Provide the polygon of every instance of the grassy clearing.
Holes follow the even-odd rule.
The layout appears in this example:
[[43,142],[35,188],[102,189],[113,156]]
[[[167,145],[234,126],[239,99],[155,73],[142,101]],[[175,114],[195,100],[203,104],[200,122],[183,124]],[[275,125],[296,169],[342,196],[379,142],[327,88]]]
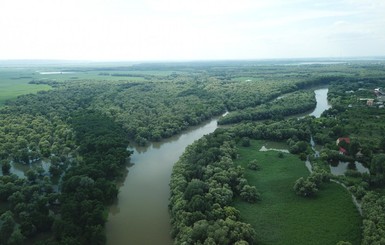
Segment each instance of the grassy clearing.
[[[260,192],[263,200],[255,204],[246,203],[239,200],[235,202],[235,207],[240,210],[243,219],[254,227],[257,233],[258,244],[318,244],[322,245],[335,244],[341,240],[348,241],[354,244],[359,244],[361,236],[361,219],[352,201],[349,193],[339,185],[332,183],[323,185],[316,198],[308,199],[296,196],[292,188],[295,180],[302,176],[307,176],[308,172],[303,162],[296,156],[285,153],[283,158],[278,158],[278,152],[271,151],[267,152],[258,152],[264,142],[258,141],[252,141],[252,145],[246,148],[241,146],[239,151],[240,157],[236,163],[242,165],[246,170],[246,177],[251,184],[255,185]],[[261,167],[260,171],[247,170],[246,164],[253,159],[257,159]]]
[[46,90],[50,89],[51,87],[47,85],[39,85],[27,84],[37,76],[31,70],[9,69],[5,70],[1,69],[0,72],[0,107],[4,104],[6,100],[10,100],[15,99],[19,96],[25,94],[32,93],[36,93],[37,91]]
[[[39,91],[52,89],[47,85],[43,85],[29,84],[30,81],[35,80],[54,80],[58,82],[72,81],[81,80],[94,80],[117,81],[142,81],[147,80],[143,77],[134,77],[106,76],[100,75],[100,71],[91,71],[83,72],[81,71],[72,73],[52,74],[41,74],[37,71],[35,71],[40,69],[24,68],[4,68],[0,70],[0,106],[4,105],[5,101],[15,99],[19,96],[25,94],[31,93],[35,93]],[[60,71],[60,68],[45,68],[44,71]]]

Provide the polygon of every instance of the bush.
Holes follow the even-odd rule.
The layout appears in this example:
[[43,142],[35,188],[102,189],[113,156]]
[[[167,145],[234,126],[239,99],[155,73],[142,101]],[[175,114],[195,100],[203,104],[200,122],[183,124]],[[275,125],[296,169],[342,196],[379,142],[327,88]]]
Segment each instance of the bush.
[[240,194],[240,198],[241,196],[242,200],[246,201],[250,203],[254,203],[257,201],[261,200],[260,194],[257,190],[255,186],[245,185],[242,189],[241,193]]
[[349,169],[345,172],[345,176],[351,177],[358,178],[362,177],[362,174],[356,170],[353,170]]
[[253,159],[255,160],[250,161],[247,166],[247,168],[252,170],[256,171],[261,169],[258,163],[257,164],[257,160]]
[[367,192],[363,186],[359,185],[354,185],[349,188],[350,192],[359,200],[360,200],[365,196]]
[[298,141],[298,142],[291,146],[289,150],[292,154],[298,154],[304,152],[306,152],[308,145],[308,143],[304,141]]
[[301,153],[300,152],[299,157],[301,161],[306,161],[307,160],[307,156],[306,153]]
[[297,195],[303,196],[304,197],[308,197],[315,196],[315,195],[318,191],[317,185],[308,178],[309,179],[303,179],[305,178],[301,177],[295,183],[293,188]]
[[278,154],[278,158],[284,158],[284,156],[283,152],[279,152]]
[[247,137],[243,137],[241,140],[241,145],[244,147],[249,147],[251,144],[250,139]]

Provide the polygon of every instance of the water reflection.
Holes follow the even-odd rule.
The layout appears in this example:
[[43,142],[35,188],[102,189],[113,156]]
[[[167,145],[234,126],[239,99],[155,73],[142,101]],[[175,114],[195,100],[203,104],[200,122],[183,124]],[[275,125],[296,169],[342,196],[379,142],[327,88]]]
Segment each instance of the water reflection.
[[315,93],[317,103],[315,108],[314,111],[309,114],[310,116],[314,116],[317,118],[319,118],[324,111],[330,108],[332,108],[327,99],[328,89],[329,88],[322,88],[314,91]]
[[[28,170],[33,169],[37,169],[35,168],[41,167],[44,169],[45,173],[48,173],[49,171],[50,163],[49,161],[41,160],[40,161],[29,164],[18,163],[16,162],[11,161],[10,164],[11,166],[10,173],[13,174],[17,175],[20,178],[26,178],[26,174]],[[3,174],[1,168],[0,169],[0,176],[4,175]]]
[[[346,162],[341,162],[341,161],[335,166],[330,165],[330,170],[332,174],[337,176],[340,175],[344,175],[348,169],[353,169],[348,165],[352,163]],[[365,173],[369,174],[369,169],[364,166],[363,165],[363,164],[357,161],[355,161],[355,170],[356,170],[361,173]]]

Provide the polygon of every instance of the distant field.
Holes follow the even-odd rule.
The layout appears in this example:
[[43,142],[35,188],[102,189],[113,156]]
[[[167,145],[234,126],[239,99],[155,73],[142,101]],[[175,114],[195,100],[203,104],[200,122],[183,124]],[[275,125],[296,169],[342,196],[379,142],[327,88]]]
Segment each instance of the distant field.
[[32,93],[36,93],[37,91],[46,90],[50,89],[50,86],[46,85],[33,85],[28,83],[36,77],[32,70],[22,69],[0,69],[0,107],[4,104],[6,100],[10,100],[14,99],[18,96],[25,94]]
[[[292,189],[295,180],[302,176],[307,176],[308,172],[303,162],[296,156],[285,153],[283,158],[278,158],[278,152],[271,151],[267,152],[258,152],[264,142],[258,141],[253,141],[251,147],[240,147],[239,153],[240,157],[236,162],[246,169],[246,177],[251,184],[255,185],[262,195],[262,202],[251,204],[239,201],[235,202],[235,207],[240,210],[242,218],[256,229],[258,244],[273,245],[302,244],[323,245],[328,244],[335,245],[339,240],[348,241],[354,244],[360,244],[361,235],[361,219],[354,205],[348,192],[340,186],[333,183],[325,184],[315,198],[307,199],[297,196]],[[246,168],[247,163],[252,159],[257,159],[262,169],[256,172]]]
[[0,106],[4,105],[5,101],[15,99],[19,96],[24,94],[33,93],[43,90],[48,90],[52,88],[47,85],[41,85],[27,84],[33,80],[53,80],[59,82],[82,80],[94,80],[117,81],[144,81],[149,79],[153,76],[167,76],[173,73],[170,71],[153,71],[149,70],[139,71],[127,71],[121,68],[106,68],[106,70],[94,68],[76,68],[75,70],[71,70],[68,68],[52,67],[20,68],[11,67],[9,68],[0,68]]

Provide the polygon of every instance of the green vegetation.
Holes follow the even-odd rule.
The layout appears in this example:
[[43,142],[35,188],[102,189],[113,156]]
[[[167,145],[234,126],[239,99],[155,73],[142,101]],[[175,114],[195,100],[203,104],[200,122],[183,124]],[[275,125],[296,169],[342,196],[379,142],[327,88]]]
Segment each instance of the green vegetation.
[[258,244],[336,244],[340,239],[356,244],[360,244],[360,218],[356,208],[352,202],[349,193],[341,187],[333,183],[322,185],[316,197],[305,199],[296,195],[292,190],[293,184],[298,177],[305,177],[310,175],[303,162],[299,160],[297,156],[285,153],[283,158],[279,158],[276,151],[260,152],[259,150],[264,143],[260,141],[252,141],[251,147],[239,147],[239,158],[234,162],[245,168],[250,160],[257,159],[261,167],[261,171],[252,171],[246,169],[245,176],[249,182],[260,190],[262,201],[256,204],[249,204],[238,200],[234,206],[240,211],[242,220],[252,225],[256,232],[256,239]]
[[217,132],[201,139],[188,147],[178,162],[175,164],[170,184],[171,191],[170,206],[170,211],[172,219],[172,235],[175,240],[175,244],[191,244],[195,243],[206,244],[235,244],[245,242],[252,244],[254,241],[254,231],[251,226],[240,221],[239,216],[239,211],[231,206],[232,201],[237,195],[249,203],[254,203],[259,200],[259,194],[254,186],[249,186],[243,176],[243,168],[238,168],[232,163],[236,155],[236,150],[234,144],[231,140],[231,135],[221,132]]
[[[345,240],[357,245],[360,241],[360,219],[347,191],[335,183],[321,183],[328,179],[329,165],[344,161],[352,162],[346,176],[331,178],[344,184],[362,202],[363,220],[362,244],[381,244],[383,236],[383,218],[377,211],[383,209],[385,135],[383,98],[374,94],[374,88],[385,88],[385,67],[382,63],[358,62],[329,65],[300,65],[272,64],[248,61],[244,62],[190,63],[87,65],[73,64],[1,68],[0,73],[0,157],[1,166],[0,189],[0,241],[6,244],[18,244],[35,238],[42,244],[105,244],[104,224],[106,220],[106,208],[117,196],[116,180],[124,176],[127,158],[130,153],[126,150],[129,138],[141,145],[173,136],[188,128],[227,111],[229,115],[220,120],[222,124],[234,124],[203,138],[188,149],[175,167],[172,174],[170,207],[175,243],[237,244],[285,244],[285,240],[297,243],[332,244]],[[329,100],[333,106],[320,117],[286,118],[307,111],[315,106],[313,88],[320,85],[329,87]],[[256,140],[266,140],[286,144],[292,154],[272,152],[258,152],[261,142]],[[23,180],[12,174],[11,163],[30,165]],[[311,137],[321,146],[320,157],[314,157],[309,142]],[[370,174],[362,174],[354,168],[353,161],[359,161],[370,170]],[[316,173],[309,176],[303,164],[308,157]],[[48,172],[36,165],[42,160],[51,163]],[[351,139],[337,145],[335,140],[342,137]],[[368,104],[361,98],[374,99],[373,105]],[[342,147],[345,154],[339,153]]]
[[219,124],[230,124],[239,122],[244,121],[253,121],[269,119],[275,119],[282,118],[286,116],[293,115],[305,112],[315,108],[316,104],[315,97],[313,91],[296,91],[298,92],[291,93],[267,103],[261,105],[255,108],[249,108],[230,113],[218,121]]
[[36,93],[37,91],[46,90],[50,89],[50,86],[46,85],[35,85],[29,84],[32,78],[32,71],[26,70],[28,71],[20,70],[21,69],[2,68],[0,71],[0,106],[4,105],[7,100],[13,100],[17,97],[24,94],[32,93]]

